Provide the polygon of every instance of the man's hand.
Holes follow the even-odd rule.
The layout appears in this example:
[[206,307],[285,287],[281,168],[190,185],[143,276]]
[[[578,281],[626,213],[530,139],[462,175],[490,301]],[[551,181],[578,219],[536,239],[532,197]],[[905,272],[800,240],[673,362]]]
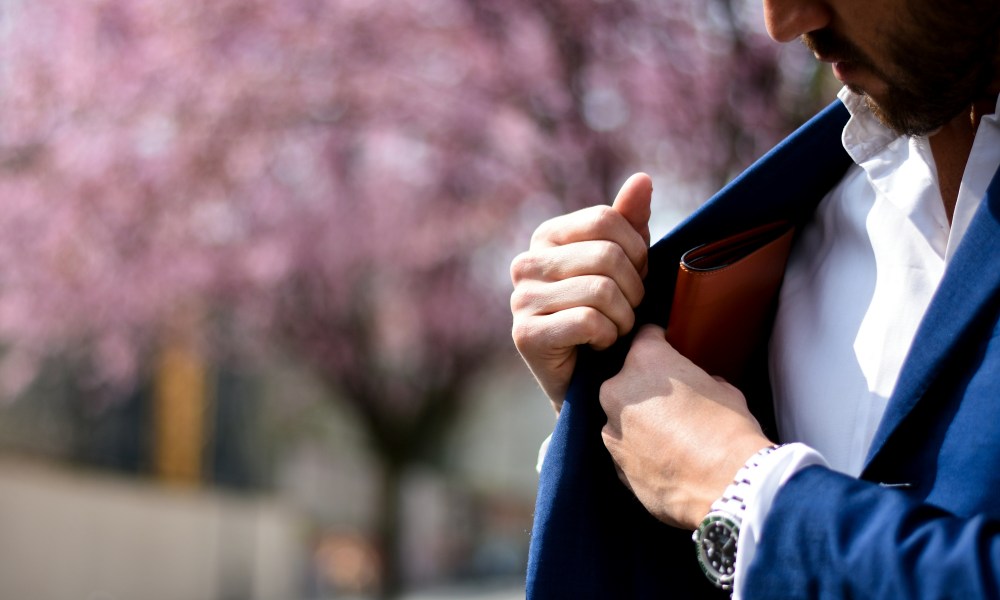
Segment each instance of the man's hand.
[[732,385],[709,375],[681,355],[666,342],[664,329],[647,324],[637,334],[620,373],[603,384],[599,398],[609,421],[602,431],[603,439],[615,462],[621,479],[655,518],[675,526],[694,530],[709,510],[711,503],[720,497],[738,470],[754,453],[771,444],[749,411],[742,393]]
[[634,310],[644,295],[642,279],[646,275],[652,183],[647,175],[640,173],[628,178],[611,207],[595,206],[546,221],[533,234],[529,250],[516,257],[510,267],[514,288],[511,300],[513,319],[512,335],[517,348],[558,413],[577,359],[577,346],[586,344],[598,350],[607,348],[633,328],[635,318]]

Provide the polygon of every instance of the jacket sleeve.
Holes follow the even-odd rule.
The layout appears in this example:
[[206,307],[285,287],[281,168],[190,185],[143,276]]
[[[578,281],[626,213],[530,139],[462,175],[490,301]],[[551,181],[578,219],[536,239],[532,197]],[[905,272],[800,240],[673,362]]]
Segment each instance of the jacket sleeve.
[[923,502],[902,489],[884,487],[814,466],[799,472],[781,488],[765,522],[759,546],[747,573],[745,599],[866,598],[891,599],[1000,598],[1000,523],[981,516],[960,517]]

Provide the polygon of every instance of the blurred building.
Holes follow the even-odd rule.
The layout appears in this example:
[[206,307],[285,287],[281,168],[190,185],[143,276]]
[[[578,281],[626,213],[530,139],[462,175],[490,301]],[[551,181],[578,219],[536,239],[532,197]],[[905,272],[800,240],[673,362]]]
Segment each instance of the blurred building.
[[[200,459],[204,467],[198,482],[183,484],[157,475],[153,432],[156,415],[150,390],[138,389],[110,402],[77,387],[66,370],[54,365],[27,393],[0,406],[0,598],[116,600],[130,598],[184,600],[365,598],[377,588],[379,563],[370,539],[376,482],[361,430],[311,378],[288,364],[275,364],[259,372],[213,369]],[[503,586],[517,590],[523,579],[537,476],[534,467],[538,445],[554,423],[550,408],[518,360],[500,366],[481,383],[434,463],[409,472],[404,483],[404,568],[409,590],[459,585],[465,590]]]
[[303,556],[301,519],[279,501],[240,497],[216,492],[170,489],[150,483],[92,471],[73,471],[50,465],[4,459],[0,463],[0,597],[45,600],[142,600],[219,599],[271,600],[298,597]]

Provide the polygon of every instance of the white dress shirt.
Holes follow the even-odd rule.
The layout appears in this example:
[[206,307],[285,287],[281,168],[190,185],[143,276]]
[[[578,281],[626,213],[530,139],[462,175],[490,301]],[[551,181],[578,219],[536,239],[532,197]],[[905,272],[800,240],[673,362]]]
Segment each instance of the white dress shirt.
[[838,94],[852,115],[841,136],[845,148],[854,161],[840,183],[822,200],[811,222],[803,229],[789,259],[771,340],[770,369],[778,429],[783,442],[797,442],[768,455],[754,481],[762,482],[747,497],[747,511],[741,527],[733,598],[741,598],[745,568],[753,556],[765,517],[779,487],[799,469],[819,463],[853,476],[859,475],[919,323],[1000,162],[1000,124],[996,114],[982,117],[963,177],[951,225],[946,216],[928,138],[899,136],[878,122],[860,97],[845,89]]

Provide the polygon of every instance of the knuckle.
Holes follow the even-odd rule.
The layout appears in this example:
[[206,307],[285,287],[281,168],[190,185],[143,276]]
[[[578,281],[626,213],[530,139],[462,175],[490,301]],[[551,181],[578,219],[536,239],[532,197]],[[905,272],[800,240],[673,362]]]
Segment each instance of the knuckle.
[[602,440],[605,447],[610,450],[614,447],[615,437],[611,431],[609,426],[605,425],[601,431]]
[[597,276],[592,278],[589,284],[588,294],[598,304],[604,306],[612,304],[617,299],[618,293],[618,288],[614,280],[604,276]]
[[624,313],[622,318],[622,322],[620,323],[621,329],[620,333],[624,334],[632,330],[635,324],[636,319],[634,311],[629,310]]
[[515,319],[512,326],[512,338],[517,349],[522,353],[531,348],[534,342],[537,330],[530,322],[524,319]]
[[541,244],[547,245],[551,244],[556,232],[561,230],[560,222],[564,220],[565,216],[551,218],[544,221],[533,231],[530,242],[531,247]]
[[599,390],[599,395],[603,403],[604,402],[609,402],[614,397],[614,393],[617,385],[618,376],[613,376],[602,383]]
[[512,282],[515,284],[527,277],[535,268],[537,264],[537,257],[529,251],[525,251],[515,256],[510,265],[510,274]]
[[[611,404],[612,379],[608,379],[602,383],[599,389],[599,400],[602,406],[607,410]],[[608,427],[606,423],[604,430],[606,431]]]
[[598,310],[592,307],[586,306],[585,305],[579,313],[577,321],[578,325],[589,332],[593,332],[599,329],[604,317]]
[[596,255],[595,260],[604,265],[608,265],[612,270],[617,271],[626,268],[632,268],[621,246],[614,242],[610,241],[603,241],[595,246]]
[[598,205],[591,208],[590,216],[592,229],[596,232],[603,232],[608,231],[621,216],[610,206],[606,205]]
[[515,316],[529,306],[530,302],[529,298],[530,294],[527,288],[524,285],[515,287],[515,288],[510,297],[510,303],[511,311]]
[[581,314],[579,325],[587,332],[587,336],[595,348],[602,349],[609,347],[617,340],[617,328],[612,324],[610,320],[599,311],[588,306]]
[[637,280],[641,282],[640,271],[646,260],[645,254],[634,259],[630,257],[626,249],[619,243],[609,240],[605,240],[600,243],[594,245],[594,256],[592,260],[601,267],[603,272],[618,274],[623,277]]
[[634,308],[636,308],[640,305],[642,301],[645,296],[645,288],[640,281],[635,294],[635,298],[630,301],[630,305]]

